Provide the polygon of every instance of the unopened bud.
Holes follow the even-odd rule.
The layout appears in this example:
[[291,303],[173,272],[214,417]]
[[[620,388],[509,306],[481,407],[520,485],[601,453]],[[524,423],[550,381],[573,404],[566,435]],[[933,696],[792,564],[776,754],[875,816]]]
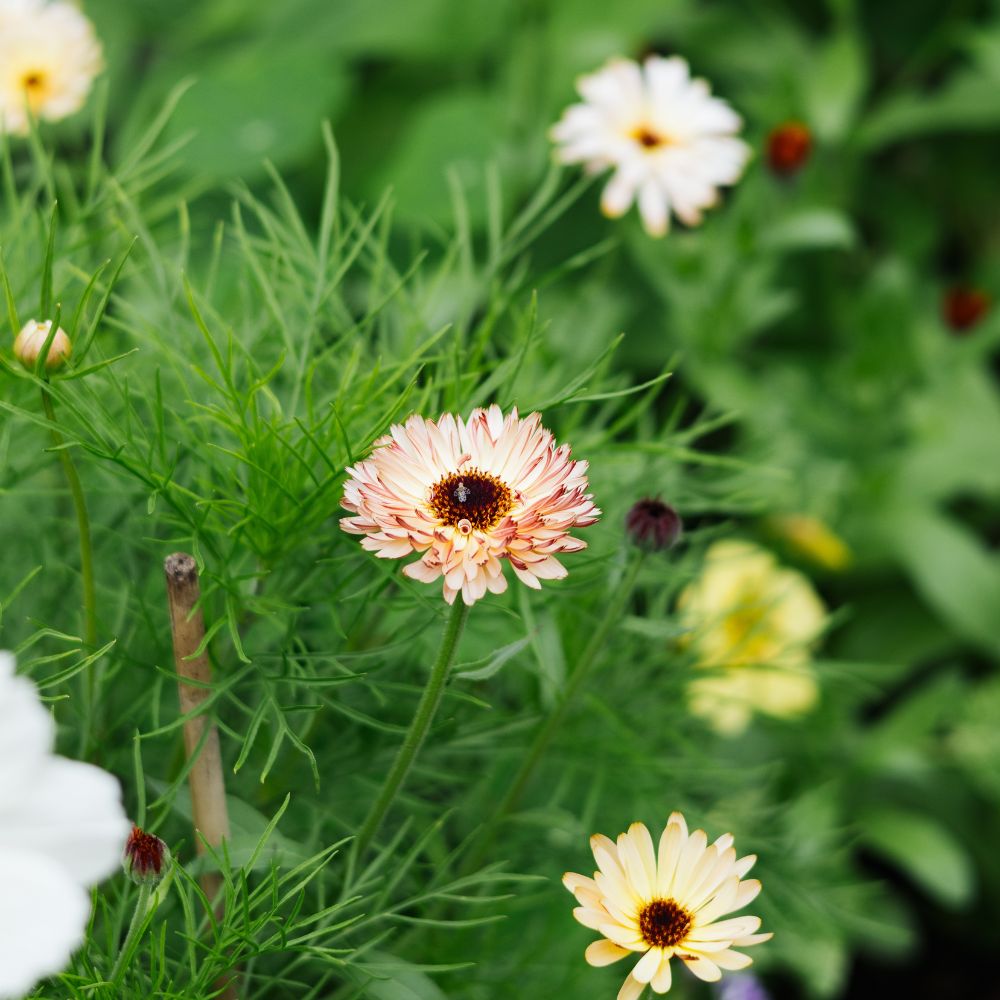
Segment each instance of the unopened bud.
[[674,508],[658,499],[647,498],[639,501],[633,505],[626,517],[626,530],[631,540],[639,547],[651,551],[659,551],[669,549],[677,543],[682,534],[683,527],[681,518]]
[[808,127],[800,122],[790,121],[772,130],[767,140],[767,158],[771,169],[776,175],[789,176],[799,171],[807,161],[812,151],[812,136]]
[[162,880],[171,862],[171,854],[165,842],[155,835],[143,831],[138,826],[134,826],[125,847],[123,862],[124,870],[137,885],[156,885]]
[[990,296],[980,289],[967,287],[954,287],[947,291],[944,298],[942,310],[946,322],[952,330],[958,333],[967,332],[981,321],[990,310]]
[[[22,329],[15,340],[14,352],[19,361],[30,370],[34,370],[37,361],[51,330],[51,321],[39,322],[31,319]],[[62,366],[71,354],[71,344],[69,338],[62,328],[58,328],[51,342],[46,360],[46,367],[50,370],[54,370]]]

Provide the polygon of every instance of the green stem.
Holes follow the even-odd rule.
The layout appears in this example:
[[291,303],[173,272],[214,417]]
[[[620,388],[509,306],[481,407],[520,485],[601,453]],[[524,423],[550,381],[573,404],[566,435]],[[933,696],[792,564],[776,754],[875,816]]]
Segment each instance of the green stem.
[[97,646],[96,593],[94,578],[93,553],[90,525],[85,496],[80,478],[61,434],[56,426],[58,422],[51,397],[47,389],[42,388],[42,403],[47,417],[52,425],[51,435],[70,490],[76,514],[79,538],[84,610],[86,643],[91,653]]
[[443,695],[445,685],[470,608],[459,597],[453,606],[437,657],[404,741],[376,799],[355,839],[353,854],[355,861],[360,861],[379,828],[402,786],[411,767],[423,743]]
[[488,823],[479,847],[470,862],[471,867],[477,867],[490,847],[503,820],[517,805],[556,733],[565,719],[581,688],[591,673],[610,633],[617,624],[632,594],[645,554],[638,552],[617,588],[616,593],[580,658],[558,702],[538,731],[517,773]]
[[126,937],[119,954],[110,978],[112,986],[117,987],[123,975],[144,923],[152,886],[148,884],[141,884],[139,888],[139,895]]

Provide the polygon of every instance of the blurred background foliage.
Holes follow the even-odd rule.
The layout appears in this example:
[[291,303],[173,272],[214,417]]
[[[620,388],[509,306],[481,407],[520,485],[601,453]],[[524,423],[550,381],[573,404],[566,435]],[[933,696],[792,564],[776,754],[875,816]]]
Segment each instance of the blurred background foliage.
[[[755,965],[775,997],[997,996],[994,928],[1000,916],[1000,553],[1000,319],[992,311],[964,330],[949,323],[945,297],[958,286],[1000,296],[1000,2],[643,0],[289,0],[281,5],[228,0],[88,0],[107,58],[109,182],[64,222],[57,272],[68,299],[79,296],[81,275],[141,236],[110,314],[103,357],[138,346],[155,370],[133,358],[55,392],[86,467],[104,565],[105,628],[119,640],[102,669],[117,689],[96,729],[123,744],[142,728],[146,770],[165,784],[179,774],[168,681],[157,565],[169,547],[192,547],[205,562],[221,672],[225,751],[239,769],[233,792],[252,843],[290,790],[279,855],[302,858],[350,832],[408,717],[393,701],[412,697],[436,637],[436,598],[368,559],[335,526],[341,471],[394,415],[498,401],[536,407],[593,467],[594,493],[608,514],[566,583],[537,599],[513,592],[477,609],[450,704],[421,764],[405,837],[446,815],[448,831],[403,868],[412,900],[429,872],[446,872],[510,778],[533,716],[546,711],[582,644],[580,629],[613,592],[625,559],[620,524],[633,499],[656,493],[678,505],[690,528],[687,548],[644,568],[644,599],[627,618],[599,684],[554,748],[546,772],[494,851],[514,871],[545,876],[486,908],[505,921],[463,924],[446,891],[429,912],[375,894],[377,946],[344,939],[363,956],[335,995],[397,1000],[538,995],[614,996],[619,970],[588,970],[557,875],[586,868],[586,834],[616,832],[634,818],[658,825],[674,805],[761,855],[761,914],[777,935]],[[546,130],[573,96],[573,79],[613,54],[680,53],[744,116],[757,159],[701,228],[650,242],[634,219],[602,220],[595,185],[583,186],[546,225],[531,201],[541,187],[546,210],[576,179],[552,175]],[[758,539],[810,574],[834,614],[819,660],[823,704],[803,723],[759,721],[739,739],[716,738],[682,712],[684,665],[672,651],[672,600],[711,539],[734,532]],[[5,553],[0,578],[3,643],[70,656],[72,570],[57,565],[65,543],[60,493],[26,387],[8,393],[0,444]],[[37,285],[36,238],[7,199],[5,253],[19,302]],[[766,136],[788,119],[810,127],[814,153],[794,177],[768,170]],[[849,565],[826,566],[780,527],[789,514],[817,517],[848,544]],[[91,126],[86,113],[52,131],[61,161],[85,163]],[[342,208],[332,213],[324,119],[336,135]],[[173,106],[151,161],[143,137],[166,103]],[[168,815],[184,809],[179,780],[158,799]],[[674,376],[639,395],[589,399],[659,378]],[[104,762],[130,775],[131,746]],[[694,980],[674,986],[683,997],[707,994]]]

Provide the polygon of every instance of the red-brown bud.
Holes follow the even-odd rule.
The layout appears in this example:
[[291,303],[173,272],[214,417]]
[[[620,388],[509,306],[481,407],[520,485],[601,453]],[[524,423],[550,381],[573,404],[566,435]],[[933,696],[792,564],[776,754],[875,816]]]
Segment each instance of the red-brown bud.
[[671,506],[658,499],[648,498],[636,502],[628,512],[625,524],[627,533],[634,544],[649,551],[661,551],[673,547],[681,537],[683,528],[682,521],[676,510]]
[[170,852],[165,842],[155,835],[145,832],[134,825],[124,850],[123,866],[126,872],[137,885],[156,885],[162,880],[171,862]]
[[812,150],[812,136],[808,127],[801,122],[789,121],[773,129],[769,135],[767,142],[767,159],[772,171],[781,176],[789,176],[799,171],[808,160]]
[[958,333],[967,332],[981,321],[988,313],[991,307],[990,295],[980,289],[968,287],[956,286],[946,292],[943,300],[942,311],[945,321],[952,330]]

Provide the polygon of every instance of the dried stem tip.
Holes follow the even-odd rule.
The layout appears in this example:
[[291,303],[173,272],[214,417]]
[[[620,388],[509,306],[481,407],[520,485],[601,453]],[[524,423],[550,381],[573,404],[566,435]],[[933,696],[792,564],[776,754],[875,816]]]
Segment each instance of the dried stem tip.
[[[230,835],[218,731],[207,712],[196,713],[211,695],[212,673],[208,658],[202,647],[205,635],[203,615],[199,606],[200,590],[196,561],[186,553],[176,553],[167,557],[164,565],[167,587],[176,669],[179,679],[180,708],[184,715],[193,715],[184,723],[184,740],[188,758],[197,756],[189,773],[194,824],[210,846],[217,846]],[[197,848],[204,853],[204,846],[199,839]]]

